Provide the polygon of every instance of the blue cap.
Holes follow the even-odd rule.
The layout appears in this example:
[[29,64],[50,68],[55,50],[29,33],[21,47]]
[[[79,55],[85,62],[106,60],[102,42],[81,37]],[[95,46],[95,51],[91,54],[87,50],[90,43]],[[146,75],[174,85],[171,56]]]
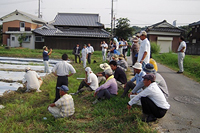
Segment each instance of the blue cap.
[[156,72],[153,65],[149,63],[148,64],[147,63],[143,69],[143,71],[145,71],[147,73],[155,73]]
[[57,89],[59,89],[65,92],[66,92],[70,89],[65,85],[60,86],[62,87],[57,87]]

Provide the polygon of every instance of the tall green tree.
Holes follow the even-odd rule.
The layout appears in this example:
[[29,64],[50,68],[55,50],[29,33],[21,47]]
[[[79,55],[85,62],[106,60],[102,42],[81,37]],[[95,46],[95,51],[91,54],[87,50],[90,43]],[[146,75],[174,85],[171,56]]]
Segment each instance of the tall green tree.
[[128,39],[128,37],[132,36],[133,30],[132,26],[131,28],[129,22],[131,21],[127,18],[120,18],[118,19],[117,20],[116,28],[115,31],[115,36],[120,37],[126,39]]

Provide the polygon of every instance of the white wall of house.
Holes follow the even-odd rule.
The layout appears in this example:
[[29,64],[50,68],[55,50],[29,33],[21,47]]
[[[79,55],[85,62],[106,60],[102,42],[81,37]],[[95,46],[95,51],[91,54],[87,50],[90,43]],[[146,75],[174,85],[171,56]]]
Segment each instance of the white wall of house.
[[24,42],[22,43],[22,47],[31,49],[35,49],[35,37],[32,33],[30,36],[30,42]]
[[[22,43],[22,47],[31,49],[35,49],[35,36],[32,34],[26,34],[26,36],[30,36],[30,40],[29,38],[30,41],[25,41]],[[12,47],[19,47],[20,45],[18,39],[21,34],[13,34],[11,35],[10,36],[10,37],[8,41],[9,41],[9,46]]]
[[13,35],[10,35],[10,40],[9,38],[10,42],[10,47],[19,47],[20,45],[18,39],[19,35],[14,34],[15,35],[11,34]]

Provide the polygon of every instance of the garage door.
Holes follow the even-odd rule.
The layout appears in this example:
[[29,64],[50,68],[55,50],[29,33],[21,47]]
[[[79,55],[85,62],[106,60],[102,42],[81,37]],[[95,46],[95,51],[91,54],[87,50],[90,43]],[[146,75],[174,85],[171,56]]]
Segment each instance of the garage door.
[[172,49],[172,43],[173,37],[158,37],[157,40],[157,44],[160,45],[161,51],[160,49],[160,53],[167,53],[171,51]]

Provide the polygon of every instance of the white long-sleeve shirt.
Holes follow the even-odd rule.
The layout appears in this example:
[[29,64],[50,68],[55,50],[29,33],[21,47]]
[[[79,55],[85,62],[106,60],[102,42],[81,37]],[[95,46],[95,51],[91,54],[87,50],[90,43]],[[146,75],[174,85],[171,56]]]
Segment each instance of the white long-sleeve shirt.
[[169,109],[170,107],[170,106],[165,97],[163,93],[156,83],[157,82],[154,82],[152,83],[145,89],[141,92],[128,102],[128,104],[132,106],[132,105],[137,103],[141,98],[142,97],[147,97],[153,101],[157,106],[163,109]]

